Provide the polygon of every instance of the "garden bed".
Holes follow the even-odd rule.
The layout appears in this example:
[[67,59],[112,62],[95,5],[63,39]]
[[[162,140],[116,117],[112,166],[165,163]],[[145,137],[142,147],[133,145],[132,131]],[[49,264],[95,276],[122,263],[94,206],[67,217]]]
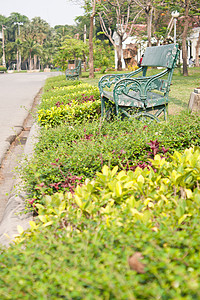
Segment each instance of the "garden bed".
[[[169,122],[145,124],[136,120],[105,122],[100,122],[99,95],[95,94],[95,90],[81,81],[70,87],[62,77],[48,79],[44,88],[45,92],[38,111],[38,121],[41,127],[40,137],[32,159],[26,162],[20,171],[28,194],[27,203],[38,214],[27,233],[19,228],[21,234],[9,249],[1,252],[1,261],[0,298],[6,299],[97,299],[200,299],[199,285],[200,281],[199,239],[200,179],[200,116],[183,111],[182,113],[169,117]],[[70,117],[70,111],[65,115],[61,112],[66,105],[77,112]],[[81,85],[86,88],[88,94],[79,97],[78,90]],[[53,113],[41,121],[41,109],[44,115],[47,111],[56,112],[57,120]],[[84,113],[80,102],[93,104],[97,107],[88,106]],[[78,93],[70,99],[73,92]]]

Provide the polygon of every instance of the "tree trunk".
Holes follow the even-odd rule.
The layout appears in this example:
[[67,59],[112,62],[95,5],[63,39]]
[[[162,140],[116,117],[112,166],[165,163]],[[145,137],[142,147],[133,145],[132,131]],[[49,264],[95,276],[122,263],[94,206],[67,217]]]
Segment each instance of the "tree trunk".
[[32,70],[33,69],[32,64],[31,52],[29,55],[29,70]]
[[185,17],[184,28],[182,36],[182,50],[183,66],[183,76],[188,76],[187,59],[187,46],[186,42],[188,29],[189,23],[189,7],[188,0],[185,0]]
[[37,68],[37,55],[34,55],[34,70],[38,69]]
[[151,47],[151,15],[147,14],[147,33],[148,43],[148,47]]
[[94,74],[93,57],[93,30],[94,22],[94,18],[93,13],[90,17],[90,23],[89,40],[89,78],[94,78]]
[[149,1],[147,1],[146,8],[145,7],[145,12],[147,19],[147,33],[148,43],[148,47],[151,47],[151,35],[152,19],[153,8],[152,5],[151,0]]
[[17,71],[19,71],[19,52],[17,48]]
[[120,71],[122,70],[122,38],[123,37],[119,36],[119,45],[116,46],[117,56],[117,70]]
[[200,40],[200,31],[199,34],[197,42],[195,49],[196,50],[195,59],[195,67],[199,67],[200,66],[199,63],[199,54]]

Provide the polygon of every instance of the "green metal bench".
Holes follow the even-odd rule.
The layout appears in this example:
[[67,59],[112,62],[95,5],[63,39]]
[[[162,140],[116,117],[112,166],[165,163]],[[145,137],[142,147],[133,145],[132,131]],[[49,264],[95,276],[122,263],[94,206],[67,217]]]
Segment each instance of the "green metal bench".
[[[112,114],[123,117],[134,117],[140,119],[151,118],[149,119],[159,121],[158,117],[163,113],[166,120],[167,116],[167,109],[169,100],[168,97],[173,73],[179,54],[178,45],[171,44],[167,45],[151,47],[146,48],[142,62],[141,67],[133,72],[122,74],[104,75],[99,81],[99,87],[101,98],[101,118],[107,118]],[[146,76],[148,66],[149,67],[161,67],[165,69],[153,76]],[[142,73],[142,76],[138,77],[138,73]]]
[[79,60],[77,65],[78,66],[72,69],[69,69],[69,68],[65,71],[66,79],[69,80],[77,80],[75,79],[79,80],[79,78],[81,71],[81,60]]

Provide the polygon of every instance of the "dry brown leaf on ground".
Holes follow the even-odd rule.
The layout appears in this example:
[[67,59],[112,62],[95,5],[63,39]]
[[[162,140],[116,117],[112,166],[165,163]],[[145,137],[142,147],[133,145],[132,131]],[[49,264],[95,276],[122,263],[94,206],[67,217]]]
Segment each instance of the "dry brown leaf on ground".
[[144,271],[145,265],[139,261],[142,259],[143,259],[143,257],[142,253],[138,252],[136,252],[128,258],[128,262],[130,269],[134,270],[139,273],[145,273],[145,269]]

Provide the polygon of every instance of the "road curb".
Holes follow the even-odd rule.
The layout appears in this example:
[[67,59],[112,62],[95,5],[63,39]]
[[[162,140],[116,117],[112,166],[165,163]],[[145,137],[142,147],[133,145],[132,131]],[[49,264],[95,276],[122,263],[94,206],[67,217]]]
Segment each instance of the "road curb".
[[[17,234],[19,235],[17,227],[19,225],[25,230],[30,228],[29,221],[33,220],[33,216],[31,212],[26,211],[25,203],[26,195],[20,188],[22,185],[21,179],[17,179],[15,184],[18,188],[13,190],[9,199],[7,203],[3,217],[0,224],[0,244],[7,247],[12,243]],[[24,150],[25,157],[29,159],[33,153],[35,143],[37,143],[38,137],[39,128],[35,122],[31,128]]]
[[16,127],[13,129],[13,133],[15,134],[9,136],[5,142],[3,147],[1,148],[0,155],[0,168],[2,165],[3,161],[5,158],[7,153],[10,148],[11,145],[15,140],[21,133],[23,130],[23,126],[18,126],[20,127]]

